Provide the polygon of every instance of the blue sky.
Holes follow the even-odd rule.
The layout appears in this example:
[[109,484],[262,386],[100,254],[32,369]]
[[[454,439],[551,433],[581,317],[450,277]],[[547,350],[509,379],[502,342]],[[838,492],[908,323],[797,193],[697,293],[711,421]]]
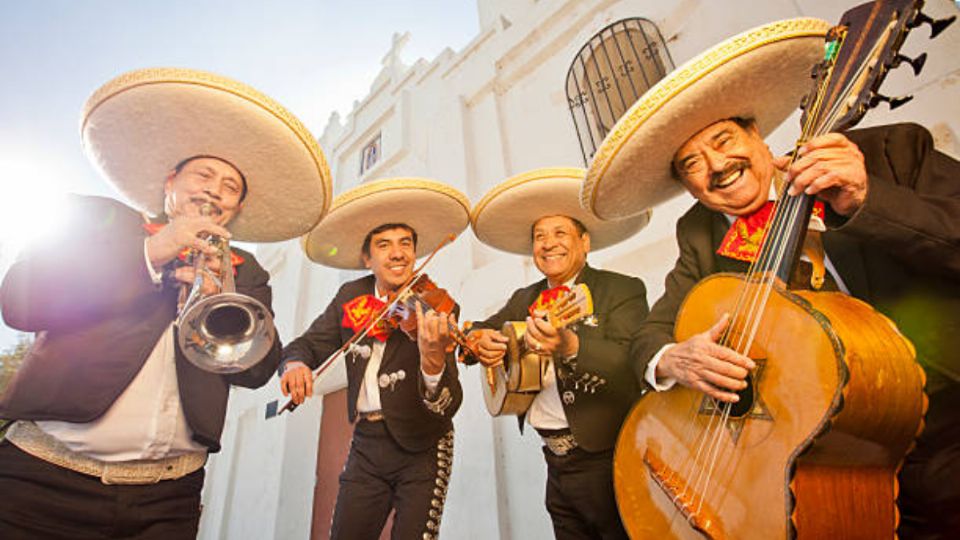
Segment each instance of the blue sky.
[[[209,70],[240,80],[273,97],[299,117],[316,134],[321,132],[333,110],[346,115],[355,99],[363,98],[381,66],[380,61],[391,45],[393,32],[411,32],[411,38],[401,57],[409,64],[421,57],[431,60],[446,47],[459,50],[478,34],[476,0],[340,0],[172,0],[160,1],[82,0],[4,1],[0,14],[0,186],[0,224],[0,274],[6,267],[16,247],[29,239],[31,220],[47,221],[45,200],[63,192],[113,194],[83,156],[78,131],[79,114],[84,101],[98,86],[122,72],[143,67],[172,66]],[[0,324],[0,350],[14,343],[14,334]]]

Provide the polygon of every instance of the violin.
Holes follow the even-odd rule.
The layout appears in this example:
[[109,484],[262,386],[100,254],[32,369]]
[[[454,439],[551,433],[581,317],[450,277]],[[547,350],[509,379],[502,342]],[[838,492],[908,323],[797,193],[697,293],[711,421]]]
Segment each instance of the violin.
[[[357,342],[365,337],[373,326],[383,321],[391,328],[400,328],[411,340],[416,340],[418,320],[416,314],[416,304],[425,310],[431,309],[439,313],[453,313],[456,303],[446,290],[440,288],[423,272],[423,268],[429,263],[440,249],[456,238],[452,235],[440,243],[404,284],[395,291],[389,294],[386,306],[374,316],[345,343],[325,360],[312,373],[314,381],[331,366],[337,358],[353,348]],[[449,330],[455,344],[461,346],[460,361],[467,355],[477,355],[476,350],[477,335],[467,337],[454,323],[449,322]],[[285,411],[293,412],[297,406],[291,398],[277,414],[281,414]],[[453,348],[452,344],[447,352],[452,352]]]
[[[385,313],[383,319],[390,328],[402,330],[411,340],[416,340],[418,324],[416,306],[420,305],[424,312],[431,309],[438,313],[444,313],[451,314],[456,306],[456,302],[445,289],[439,287],[425,274],[421,274],[415,278],[410,287],[400,289],[400,293],[390,293],[387,304],[388,308]],[[453,342],[447,352],[452,352],[454,345],[459,345],[461,349],[460,358],[471,354],[476,355],[476,336],[469,337],[453,322],[448,322],[448,328]]]

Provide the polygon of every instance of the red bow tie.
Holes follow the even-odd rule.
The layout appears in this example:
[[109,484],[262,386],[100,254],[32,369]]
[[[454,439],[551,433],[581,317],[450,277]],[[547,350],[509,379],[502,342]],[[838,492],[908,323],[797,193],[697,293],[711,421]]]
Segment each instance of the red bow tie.
[[[769,201],[751,215],[737,217],[723,239],[716,253],[723,256],[747,262],[753,262],[756,258],[775,206],[775,201]],[[824,206],[822,202],[816,200],[811,214],[822,220],[824,216]]]
[[[372,294],[365,294],[357,297],[343,305],[343,311],[342,326],[356,332],[368,324],[370,320],[374,317],[384,308],[385,304]],[[367,335],[384,343],[390,335],[390,329],[382,319],[369,330]]]

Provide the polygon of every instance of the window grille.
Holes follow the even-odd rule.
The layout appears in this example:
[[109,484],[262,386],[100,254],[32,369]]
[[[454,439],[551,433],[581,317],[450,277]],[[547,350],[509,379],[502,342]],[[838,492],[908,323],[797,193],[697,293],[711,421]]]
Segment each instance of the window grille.
[[580,50],[570,66],[566,81],[566,93],[568,104],[575,126],[585,164],[588,164],[600,143],[616,122],[639,97],[675,67],[661,33],[652,21],[642,18],[627,18],[609,25],[593,36]]

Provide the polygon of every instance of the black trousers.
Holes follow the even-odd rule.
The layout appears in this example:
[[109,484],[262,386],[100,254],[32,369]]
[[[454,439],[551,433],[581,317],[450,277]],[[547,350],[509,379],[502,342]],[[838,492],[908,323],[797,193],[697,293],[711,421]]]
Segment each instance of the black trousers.
[[543,450],[547,464],[546,507],[551,517],[556,540],[609,539],[626,540],[628,536],[624,528],[617,508],[613,486],[613,450],[595,453],[576,448],[564,456],[556,456],[544,445]]
[[49,463],[24,452],[8,441],[1,441],[0,446],[0,538],[7,540],[85,540],[117,538],[151,540],[167,540],[192,539],[196,537],[200,515],[200,495],[204,479],[203,468],[182,478],[146,485],[105,485],[97,478],[72,471]]
[[409,452],[400,447],[388,433],[384,422],[359,421],[356,426],[350,450],[344,470],[340,477],[340,487],[334,512],[331,534],[333,540],[377,540],[391,511],[395,510],[390,538],[397,540],[418,539],[434,539],[438,534],[452,463],[453,431],[439,439],[436,446],[422,452]]
[[916,447],[907,457],[899,475],[900,495],[898,503],[901,513],[901,525],[899,531],[900,540],[935,540],[960,538],[960,384],[952,383],[929,396],[929,406],[925,420],[925,429],[917,441]]

